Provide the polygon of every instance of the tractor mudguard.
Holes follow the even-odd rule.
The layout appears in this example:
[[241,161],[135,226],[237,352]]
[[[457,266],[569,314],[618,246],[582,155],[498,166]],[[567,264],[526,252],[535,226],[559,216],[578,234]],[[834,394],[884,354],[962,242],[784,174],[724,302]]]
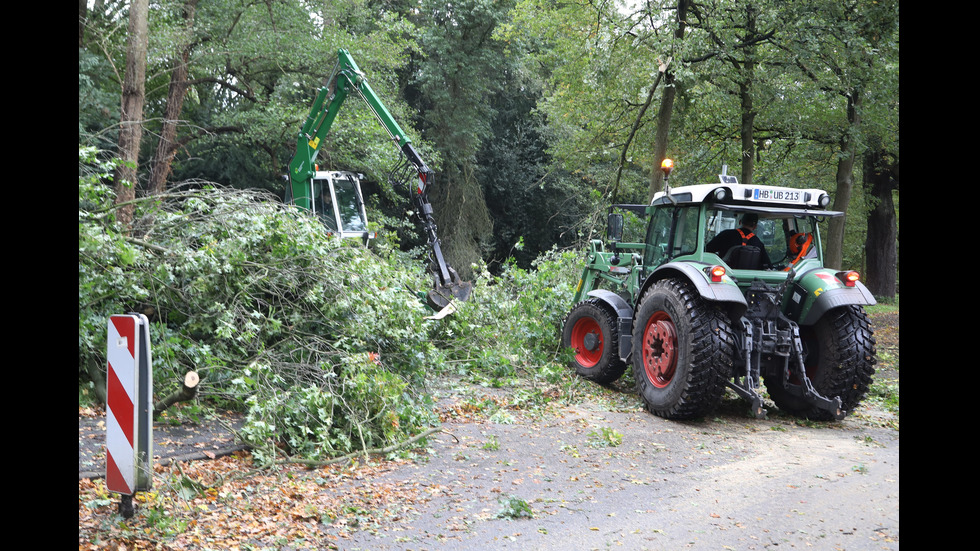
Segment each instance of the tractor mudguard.
[[680,278],[691,282],[706,301],[726,303],[734,320],[740,318],[744,313],[747,307],[747,302],[742,292],[731,278],[726,276],[722,282],[714,283],[709,280],[709,275],[701,268],[709,268],[711,264],[703,264],[685,261],[681,262],[669,262],[657,268],[647,277],[636,297],[642,297],[648,287],[657,281],[668,278]]
[[612,291],[601,289],[596,289],[587,293],[587,296],[593,297],[601,300],[613,308],[617,316],[621,318],[625,317],[631,319],[633,315],[633,310],[626,300]]
[[851,286],[846,286],[836,275],[835,271],[823,267],[803,273],[793,284],[784,298],[786,316],[801,325],[813,325],[828,311],[841,306],[850,305],[870,306],[877,303],[872,294],[862,282],[858,281]]
[[610,306],[614,310],[617,317],[617,327],[619,347],[618,353],[620,358],[625,361],[629,357],[632,347],[632,323],[634,311],[627,301],[612,291],[602,289],[598,289],[587,292],[587,296],[595,298]]

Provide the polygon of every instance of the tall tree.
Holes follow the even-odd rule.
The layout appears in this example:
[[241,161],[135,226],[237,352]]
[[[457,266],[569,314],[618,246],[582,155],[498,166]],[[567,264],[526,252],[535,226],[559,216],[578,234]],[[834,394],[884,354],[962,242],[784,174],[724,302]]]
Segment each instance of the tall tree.
[[[787,35],[787,44],[802,75],[812,81],[814,86],[828,95],[835,96],[844,104],[837,108],[845,115],[837,136],[837,168],[833,209],[847,212],[850,205],[855,179],[855,170],[866,147],[864,135],[865,117],[865,99],[876,72],[884,69],[879,49],[883,41],[891,42],[898,30],[898,3],[894,0],[851,0],[847,2],[815,0],[811,2],[793,3],[789,8],[805,22],[795,34]],[[825,263],[832,267],[842,267],[846,216],[830,219],[826,247]]]
[[[667,156],[667,147],[669,142],[671,121],[673,114],[673,109],[677,91],[676,70],[667,66],[664,75],[664,88],[657,114],[656,134],[653,145],[653,152],[654,168],[651,173],[648,199],[652,199],[654,194],[661,190],[663,181],[660,172],[657,168]],[[674,38],[678,41],[683,40],[687,26],[688,12],[692,4],[691,0],[677,0]]]
[[507,62],[503,44],[494,38],[494,32],[506,19],[513,2],[491,0],[466,0],[450,3],[438,0],[426,0],[420,4],[424,19],[421,43],[426,56],[419,64],[417,78],[425,137],[434,144],[441,159],[435,186],[429,192],[447,257],[465,279],[471,274],[470,265],[480,261],[491,239],[492,223],[476,172],[476,156],[484,140],[491,138],[490,130],[494,112],[491,103],[492,95],[507,86],[503,79]]
[[[119,136],[119,157],[123,161],[115,171],[116,202],[125,204],[135,198],[135,188],[138,181],[137,172],[138,159],[143,125],[143,109],[145,94],[145,81],[148,41],[148,0],[132,0],[129,12],[128,42],[125,74],[122,91],[120,131]],[[131,226],[133,209],[131,205],[124,205],[118,211],[118,220],[124,229]]]
[[668,92],[664,72],[677,70],[670,60],[681,44],[675,37],[675,11],[660,4],[677,5],[677,0],[634,4],[632,9],[621,11],[615,2],[531,0],[520,0],[515,11],[514,21],[505,34],[510,42],[518,40],[534,45],[525,65],[533,70],[542,84],[543,94],[536,111],[542,115],[541,135],[546,139],[553,168],[580,175],[579,187],[585,194],[595,187],[604,198],[639,202],[648,192],[651,180],[643,174],[651,172],[655,124],[650,122],[662,95]]
[[183,110],[183,104],[189,88],[188,80],[190,56],[194,46],[193,31],[196,9],[199,0],[186,0],[182,9],[183,18],[185,22],[182,38],[178,41],[172,63],[173,67],[171,74],[161,128],[155,154],[150,166],[149,191],[156,194],[165,191],[167,179],[171,171],[171,165],[178,147],[177,137],[178,123]]
[[869,148],[864,157],[864,182],[866,198],[872,203],[867,220],[867,235],[865,243],[865,251],[867,262],[867,271],[865,281],[869,289],[875,296],[893,298],[897,295],[898,251],[898,226],[893,194],[899,187],[899,161],[879,146]]
[[750,2],[743,5],[741,11],[740,31],[736,42],[724,57],[732,66],[737,76],[738,95],[740,106],[740,120],[739,133],[741,144],[740,158],[741,166],[740,181],[746,185],[752,185],[756,159],[755,124],[759,108],[756,104],[757,84],[758,77],[757,70],[760,60],[759,48],[761,44],[773,36],[774,30],[760,28],[760,7]]

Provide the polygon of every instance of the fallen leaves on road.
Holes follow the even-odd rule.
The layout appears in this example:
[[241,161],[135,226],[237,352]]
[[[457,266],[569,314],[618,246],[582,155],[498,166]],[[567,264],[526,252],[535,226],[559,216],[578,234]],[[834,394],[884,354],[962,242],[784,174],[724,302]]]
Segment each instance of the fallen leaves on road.
[[108,492],[103,479],[79,481],[79,550],[114,549],[141,550],[238,549],[250,546],[278,548],[286,542],[305,549],[340,549],[343,539],[356,530],[374,530],[382,520],[388,526],[411,521],[416,506],[433,498],[432,489],[407,482],[384,483],[377,480],[379,475],[400,465],[401,461],[384,461],[309,469],[294,465],[285,465],[261,472],[253,471],[252,457],[244,452],[212,460],[155,467],[152,490],[135,494],[136,514],[126,520],[117,513],[122,496]]

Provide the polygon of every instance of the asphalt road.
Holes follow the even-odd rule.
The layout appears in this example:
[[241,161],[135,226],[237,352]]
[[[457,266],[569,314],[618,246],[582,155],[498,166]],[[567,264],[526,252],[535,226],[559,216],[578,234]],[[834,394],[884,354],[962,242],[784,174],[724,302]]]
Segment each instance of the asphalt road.
[[[186,421],[176,424],[161,422],[154,423],[153,432],[153,448],[154,464],[166,464],[175,460],[201,460],[227,454],[244,448],[235,441],[233,430],[241,427],[242,419],[238,414],[222,413],[205,423],[195,423]],[[79,479],[104,477],[106,468],[105,459],[106,429],[104,414],[94,415],[85,415],[79,414]]]
[[[899,432],[850,418],[838,424],[808,428],[789,419],[760,420],[732,415],[696,423],[669,422],[641,411],[623,412],[605,411],[584,406],[566,408],[559,417],[509,424],[450,422],[434,442],[428,460],[394,470],[372,483],[423,487],[433,498],[406,518],[382,527],[356,532],[342,539],[344,550],[374,550],[593,549],[717,549],[752,550],[756,549],[895,550],[899,548]],[[508,519],[505,499],[512,496],[529,504],[534,517]],[[598,437],[604,428],[622,435],[620,444],[603,448]]]
[[[874,410],[858,411],[840,423],[808,425],[776,414],[766,421],[728,410],[702,422],[667,421],[640,410],[590,402],[565,407],[537,417],[517,412],[515,419],[447,420],[420,460],[393,468],[370,482],[375,488],[416,489],[427,498],[408,504],[389,504],[405,513],[371,527],[323,526],[346,551],[429,550],[481,551],[488,548],[531,550],[569,549],[582,550],[619,548],[632,550],[697,549],[771,550],[798,549],[862,551],[899,549],[899,432],[876,423]],[[240,449],[230,429],[241,425],[239,416],[227,415],[206,424],[154,425],[154,464],[180,460],[205,460]],[[79,478],[104,477],[105,417],[79,417]],[[506,499],[529,505],[531,518],[510,518]],[[443,395],[442,404],[456,399]]]

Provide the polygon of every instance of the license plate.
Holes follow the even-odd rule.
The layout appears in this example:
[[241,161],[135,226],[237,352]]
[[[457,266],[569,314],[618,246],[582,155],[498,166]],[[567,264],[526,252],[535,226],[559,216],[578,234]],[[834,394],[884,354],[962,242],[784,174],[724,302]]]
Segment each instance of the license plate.
[[759,201],[780,202],[795,203],[802,202],[802,191],[790,189],[767,189],[755,188],[753,194],[753,200]]

